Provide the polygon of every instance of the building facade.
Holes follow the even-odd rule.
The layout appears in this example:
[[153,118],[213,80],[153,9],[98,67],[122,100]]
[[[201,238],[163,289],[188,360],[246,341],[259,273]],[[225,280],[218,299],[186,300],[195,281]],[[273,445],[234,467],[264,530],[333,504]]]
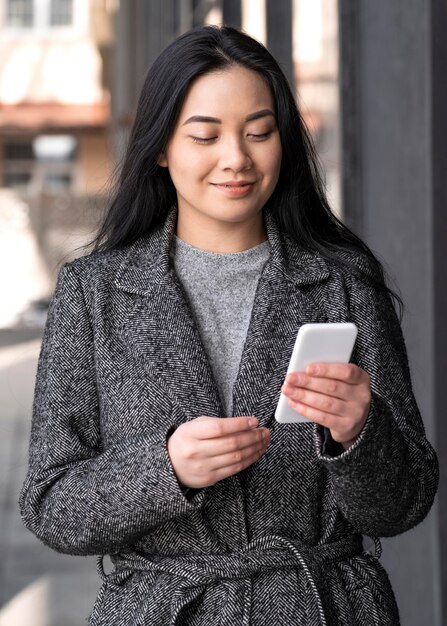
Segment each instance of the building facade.
[[31,193],[64,191],[76,195],[97,193],[103,188],[110,171],[111,158],[107,139],[110,105],[109,87],[105,83],[103,67],[108,61],[108,50],[112,43],[112,21],[103,1],[68,0],[0,0],[0,186],[16,188]]
[[[113,157],[110,139],[110,62],[113,43],[113,16],[116,5],[108,0],[0,0],[0,187],[9,190],[10,203],[25,206],[23,234],[35,243],[35,264],[43,269],[44,279],[37,298],[34,290],[21,299],[23,305],[33,307],[33,301],[44,300],[51,294],[60,264],[80,254],[82,247],[92,240],[105,198],[113,164]],[[24,284],[15,290],[23,293],[28,288]],[[9,299],[12,309],[14,297]]]

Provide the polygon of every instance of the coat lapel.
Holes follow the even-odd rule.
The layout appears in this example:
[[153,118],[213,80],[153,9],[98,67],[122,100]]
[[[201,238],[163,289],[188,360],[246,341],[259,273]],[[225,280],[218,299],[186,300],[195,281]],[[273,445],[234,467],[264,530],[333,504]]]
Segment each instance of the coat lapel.
[[255,414],[263,425],[272,418],[280,393],[299,327],[304,323],[328,321],[328,316],[321,300],[321,284],[331,275],[323,258],[305,251],[278,230],[276,223],[269,211],[264,212],[266,229],[271,247],[271,257],[265,267],[258,284],[249,327],[233,392],[233,415]]
[[132,245],[116,276],[115,283],[118,288],[134,295],[135,302],[121,326],[121,335],[132,354],[141,364],[149,375],[156,378],[167,394],[174,399],[189,420],[200,415],[221,416],[223,411],[215,379],[185,293],[170,262],[169,251],[176,224],[176,210],[171,210],[165,223],[152,232],[148,238],[142,239]]

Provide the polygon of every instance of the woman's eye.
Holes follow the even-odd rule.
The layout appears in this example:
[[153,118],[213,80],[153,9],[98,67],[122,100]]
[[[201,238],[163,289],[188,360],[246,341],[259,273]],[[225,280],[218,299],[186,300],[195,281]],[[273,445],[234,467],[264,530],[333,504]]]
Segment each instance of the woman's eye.
[[255,134],[253,133],[248,136],[253,139],[255,141],[262,141],[268,139],[268,138],[271,134],[271,132],[267,132],[265,133]]
[[212,137],[208,138],[199,137],[191,136],[192,141],[196,143],[204,144],[211,143],[214,139],[215,141],[216,137]]

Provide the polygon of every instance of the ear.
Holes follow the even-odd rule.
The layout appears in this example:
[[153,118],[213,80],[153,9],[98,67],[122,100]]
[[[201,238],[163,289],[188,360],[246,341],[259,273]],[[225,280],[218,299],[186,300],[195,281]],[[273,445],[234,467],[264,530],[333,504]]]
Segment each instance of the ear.
[[168,165],[168,163],[166,155],[164,152],[162,152],[156,157],[156,161],[159,166],[163,167],[167,167]]

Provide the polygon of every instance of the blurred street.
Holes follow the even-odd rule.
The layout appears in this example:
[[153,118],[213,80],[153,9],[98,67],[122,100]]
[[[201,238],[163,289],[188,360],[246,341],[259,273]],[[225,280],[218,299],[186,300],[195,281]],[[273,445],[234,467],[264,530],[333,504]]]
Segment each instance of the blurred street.
[[0,626],[79,626],[85,624],[99,587],[95,558],[74,557],[56,553],[42,544],[22,525],[17,504],[18,495],[26,473],[33,389],[41,338],[29,339],[30,331],[0,331],[0,547],[2,555],[0,566]]
[[[74,209],[72,204],[59,200],[55,205],[56,214],[40,228],[38,203],[28,203],[13,190],[0,188],[0,290],[7,296],[2,299],[0,310],[0,545],[2,556],[0,567],[0,626],[81,626],[86,623],[100,584],[94,557],[85,558],[59,554],[44,545],[22,525],[18,507],[18,496],[26,474],[34,386],[37,363],[48,304],[58,267],[67,258],[65,250],[74,250],[89,234],[89,229],[79,227],[79,210]],[[52,248],[46,244],[49,237],[54,242]],[[52,214],[47,205],[47,216]],[[42,233],[39,239],[39,227]]]
[[18,508],[18,496],[27,471],[28,447],[36,369],[47,308],[60,264],[80,254],[75,249],[90,237],[96,215],[91,198],[75,199],[65,195],[29,197],[12,189],[0,188],[0,290],[3,295],[0,308],[0,547],[2,555],[0,566],[0,626],[81,626],[86,623],[100,585],[94,557],[85,558],[59,554],[46,547],[22,525]]

